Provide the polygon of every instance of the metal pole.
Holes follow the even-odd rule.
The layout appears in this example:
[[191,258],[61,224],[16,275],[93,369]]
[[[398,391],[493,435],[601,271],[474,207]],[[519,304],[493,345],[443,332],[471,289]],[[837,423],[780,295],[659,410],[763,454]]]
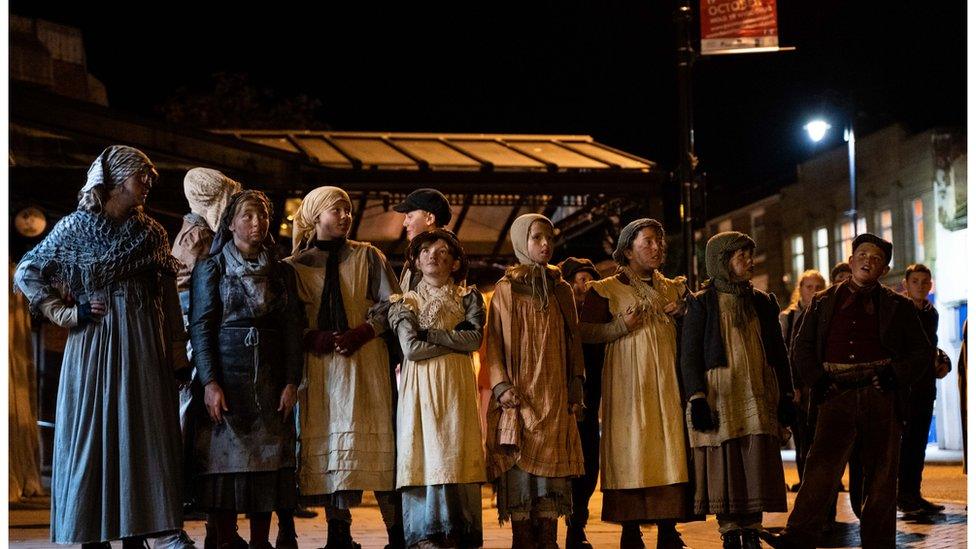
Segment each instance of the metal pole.
[[696,53],[692,44],[691,34],[693,15],[689,0],[679,0],[675,16],[676,30],[678,99],[679,103],[679,121],[680,159],[677,172],[682,189],[680,213],[682,228],[685,258],[685,270],[689,287],[693,290],[697,290],[697,278],[695,270],[695,255],[692,208],[692,189],[694,174],[694,143],[692,77],[692,68]]
[[845,129],[845,139],[848,145],[848,159],[850,200],[851,205],[850,212],[850,216],[853,227],[853,233],[856,237],[858,233],[858,221],[856,179],[856,151],[855,136],[853,116],[852,116],[847,129]]

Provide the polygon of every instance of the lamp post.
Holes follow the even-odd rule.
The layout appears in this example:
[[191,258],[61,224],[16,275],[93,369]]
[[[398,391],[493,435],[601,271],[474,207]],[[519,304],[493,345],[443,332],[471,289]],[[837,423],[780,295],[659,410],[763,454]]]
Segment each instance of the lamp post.
[[[847,144],[850,202],[850,210],[847,212],[851,220],[854,236],[857,236],[858,224],[856,181],[856,152],[854,122],[855,117],[851,116],[844,130],[843,138]],[[803,126],[812,141],[816,143],[822,141],[832,126],[823,119],[814,119]]]

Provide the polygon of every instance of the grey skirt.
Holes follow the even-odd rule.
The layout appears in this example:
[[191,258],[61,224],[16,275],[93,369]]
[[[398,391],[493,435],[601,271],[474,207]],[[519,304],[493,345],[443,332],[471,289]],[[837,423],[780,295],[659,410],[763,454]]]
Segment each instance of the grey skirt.
[[411,546],[426,539],[435,543],[448,541],[453,546],[464,548],[478,548],[483,544],[481,489],[479,483],[468,483],[410,487],[402,489],[403,522],[406,545]]
[[786,512],[787,508],[784,473],[780,452],[780,440],[770,435],[751,435],[726,441],[721,446],[693,448],[696,487],[695,500],[695,511],[704,514],[742,514],[764,512]]
[[557,516],[569,515],[572,511],[572,490],[570,477],[541,477],[526,472],[515,465],[499,477],[494,483],[496,493],[499,518],[500,524],[510,519],[513,513],[530,513],[538,507],[542,500],[546,500],[547,511],[555,511]]

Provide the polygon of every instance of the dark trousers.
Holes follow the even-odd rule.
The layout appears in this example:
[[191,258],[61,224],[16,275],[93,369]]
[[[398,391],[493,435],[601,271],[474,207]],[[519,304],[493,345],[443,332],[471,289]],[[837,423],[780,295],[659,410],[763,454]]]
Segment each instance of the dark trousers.
[[914,389],[910,400],[908,420],[903,433],[900,454],[898,499],[911,499],[920,497],[922,477],[929,431],[933,415],[934,403],[934,396],[928,391],[916,393]]
[[895,393],[883,392],[869,386],[860,388],[832,392],[820,406],[813,444],[807,457],[804,473],[805,477],[788,520],[787,531],[808,543],[815,542],[826,518],[830,501],[836,501],[836,490],[855,442],[861,442],[860,455],[864,470],[865,494],[860,526],[862,545],[867,548],[895,546],[896,500],[899,444],[901,428],[895,409]]
[[584,476],[572,478],[572,488],[573,510],[567,521],[569,525],[585,527],[589,516],[588,504],[595,490],[599,476],[600,442],[600,428],[596,410],[587,410],[583,420],[577,423],[580,435],[584,464]]
[[[801,393],[800,402],[798,406],[794,437],[794,441],[796,449],[796,459],[798,475],[802,485],[807,455],[812,445],[816,430],[819,407],[816,403],[811,403],[811,393],[809,389],[802,389]],[[834,495],[826,517],[829,522],[834,522],[836,518],[837,496],[840,486],[836,489]]]

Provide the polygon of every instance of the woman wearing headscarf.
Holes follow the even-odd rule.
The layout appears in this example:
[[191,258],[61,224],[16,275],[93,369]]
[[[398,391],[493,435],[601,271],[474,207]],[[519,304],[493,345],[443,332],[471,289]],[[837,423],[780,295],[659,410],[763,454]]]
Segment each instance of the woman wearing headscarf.
[[364,489],[376,492],[392,547],[403,547],[403,530],[395,500],[395,450],[390,367],[387,347],[380,335],[386,330],[390,295],[401,293],[396,278],[383,253],[370,244],[347,239],[352,220],[352,205],[346,192],[336,187],[320,187],[311,191],[303,200],[294,220],[292,256],[285,261],[295,269],[298,295],[305,307],[305,380],[299,395],[300,462],[299,490],[308,505],[324,505],[328,521],[328,547],[357,547],[350,535],[351,515],[349,509],[360,504]]
[[681,345],[681,366],[695,470],[695,510],[700,514],[716,514],[724,548],[758,549],[763,512],[783,512],[787,511],[784,476],[780,448],[787,427],[795,418],[792,383],[786,349],[778,320],[779,308],[775,297],[752,287],[754,241],[746,234],[731,231],[716,234],[706,243],[706,269],[709,279],[702,290],[690,296],[683,326]]
[[110,540],[123,539],[123,546],[141,546],[142,538],[181,529],[182,517],[181,446],[175,371],[188,372],[184,332],[175,282],[176,261],[172,258],[165,229],[141,210],[158,173],[149,158],[136,148],[114,145],[104,150],[89,168],[87,182],[79,193],[78,209],[59,221],[48,236],[22,259],[14,279],[34,310],[69,331],[60,377],[57,404],[52,481],[51,533],[53,542],[106,548]]
[[497,284],[489,308],[484,359],[489,372],[493,395],[488,408],[487,459],[488,479],[495,483],[499,521],[512,520],[514,547],[556,548],[557,519],[573,510],[570,477],[583,475],[583,458],[576,422],[582,403],[583,360],[573,292],[556,267],[548,264],[555,248],[553,223],[541,214],[526,214],[516,219],[509,232],[518,264],[509,268]]
[[208,511],[208,526],[216,530],[218,547],[231,547],[236,537],[237,514],[246,512],[250,518],[250,547],[271,547],[268,536],[272,511],[290,512],[296,504],[295,465],[295,423],[290,419],[302,373],[302,310],[295,291],[292,270],[278,258],[275,243],[268,230],[272,207],[268,198],[259,191],[245,191],[234,194],[223,214],[208,258],[199,262],[193,272],[189,322],[194,364],[205,395],[206,413],[199,414],[195,448],[200,474],[201,505]]
[[397,488],[402,491],[405,540],[408,547],[481,547],[483,540],[480,484],[485,481],[485,473],[476,381],[472,355],[481,345],[485,316],[484,301],[475,287],[461,285],[468,269],[462,246],[453,233],[439,228],[416,236],[411,240],[407,267],[414,278],[416,289],[391,298],[390,325],[397,332],[404,355],[398,405],[397,444]]

